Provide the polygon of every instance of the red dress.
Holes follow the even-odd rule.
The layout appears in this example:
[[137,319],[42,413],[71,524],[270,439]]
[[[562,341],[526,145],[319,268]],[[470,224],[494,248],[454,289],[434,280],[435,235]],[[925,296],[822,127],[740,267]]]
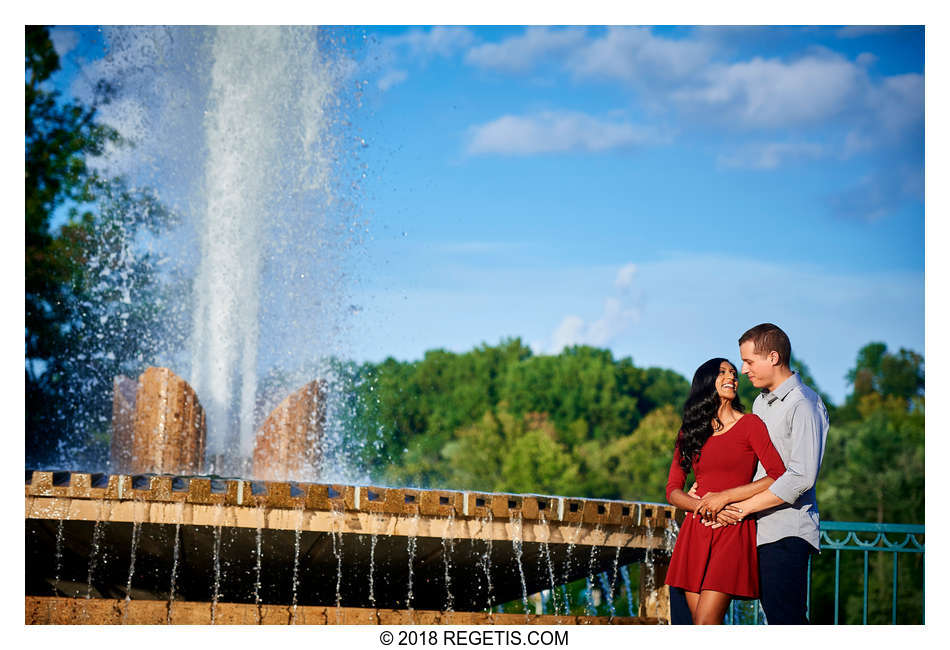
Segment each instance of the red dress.
[[[737,524],[714,529],[703,524],[701,519],[689,512],[683,523],[678,535],[666,577],[666,584],[697,593],[705,589],[713,590],[744,598],[758,598],[759,592],[755,520],[748,518]],[[700,495],[751,483],[757,466],[757,461],[761,461],[769,477],[776,479],[784,473],[785,467],[770,438],[765,423],[755,414],[746,414],[723,434],[711,436],[702,448],[699,459],[693,466]],[[676,447],[666,489],[667,501],[675,488],[684,489],[686,476],[680,465],[680,452]]]

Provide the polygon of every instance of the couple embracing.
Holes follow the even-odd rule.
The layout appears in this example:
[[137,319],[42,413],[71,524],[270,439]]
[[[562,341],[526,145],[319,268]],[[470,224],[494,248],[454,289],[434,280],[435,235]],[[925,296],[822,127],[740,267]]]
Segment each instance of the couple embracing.
[[[768,624],[806,624],[808,557],[819,549],[819,520],[815,488],[828,430],[828,413],[819,396],[790,368],[791,348],[787,335],[778,327],[766,322],[747,331],[738,339],[742,371],[761,392],[754,401],[751,414],[746,414],[737,393],[739,371],[727,359],[713,358],[697,368],[685,406],[666,489],[667,502],[689,512],[680,530],[666,577],[670,590],[672,623],[721,624],[731,599],[760,599]],[[690,471],[695,475],[695,485],[687,492],[683,491]]]

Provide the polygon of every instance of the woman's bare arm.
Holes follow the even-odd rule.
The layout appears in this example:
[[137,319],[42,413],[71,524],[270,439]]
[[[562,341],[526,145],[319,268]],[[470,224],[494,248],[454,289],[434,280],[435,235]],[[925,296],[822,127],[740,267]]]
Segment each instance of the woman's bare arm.
[[701,500],[690,496],[681,489],[678,488],[671,491],[668,498],[670,504],[682,510],[695,512]]
[[748,499],[768,489],[775,479],[767,476],[756,481],[717,492],[710,492],[701,497],[696,505],[696,510],[701,517],[708,520],[715,520],[720,511],[728,504]]

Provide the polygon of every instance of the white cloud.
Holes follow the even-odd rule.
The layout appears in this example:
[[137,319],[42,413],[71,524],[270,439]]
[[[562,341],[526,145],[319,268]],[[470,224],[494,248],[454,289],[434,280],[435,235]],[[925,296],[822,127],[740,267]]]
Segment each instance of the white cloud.
[[582,343],[584,338],[585,322],[578,316],[574,315],[570,315],[565,317],[555,330],[552,336],[551,352],[557,353],[565,347]]
[[825,153],[825,147],[818,143],[802,142],[770,142],[768,143],[754,143],[743,147],[731,153],[720,155],[717,159],[717,165],[721,168],[743,168],[759,170],[773,170],[790,161],[799,160],[816,159],[822,157]]
[[589,323],[579,316],[573,314],[564,317],[556,328],[551,337],[550,353],[557,353],[567,346],[583,344],[601,347],[608,346],[619,336],[627,332],[639,321],[641,312],[639,304],[640,296],[634,281],[637,270],[636,264],[628,263],[619,269],[614,280],[614,286],[618,291],[617,295],[605,298],[602,312],[599,317]]
[[373,71],[373,76],[380,73],[376,84],[380,91],[384,92],[407,79],[409,75],[407,68],[412,65],[425,64],[431,59],[437,57],[450,57],[470,47],[477,40],[473,32],[467,27],[449,26],[437,26],[427,29],[413,28],[401,33],[372,41],[366,58]]
[[892,136],[904,133],[910,128],[922,126],[924,115],[924,76],[919,74],[903,74],[885,78],[881,84],[870,89],[868,95],[868,103],[873,108],[876,125]]
[[406,48],[411,57],[451,56],[471,46],[476,40],[472,31],[466,27],[452,26],[436,26],[429,29],[411,29],[404,33],[385,39],[384,45],[394,48]]
[[547,111],[529,116],[506,115],[486,124],[470,128],[469,154],[482,154],[526,155],[575,151],[598,152],[615,149],[628,149],[658,143],[668,139],[652,128],[621,121],[607,121],[583,113],[562,111]]
[[679,107],[690,113],[712,115],[740,127],[763,128],[784,128],[822,124],[860,104],[868,83],[866,73],[863,69],[840,56],[820,56],[810,55],[791,62],[757,57],[749,61],[713,65],[704,70],[704,79],[698,83],[685,85],[673,93],[672,97]]
[[[674,110],[691,119],[716,123],[727,128],[761,129],[768,130],[822,127],[835,120],[867,123],[869,127],[879,120],[892,132],[898,132],[923,117],[923,76],[903,75],[872,81],[867,70],[877,59],[871,52],[862,52],[853,61],[824,47],[793,58],[762,58],[731,60],[733,49],[726,38],[711,38],[712,29],[698,29],[684,37],[665,37],[645,27],[609,27],[600,35],[592,36],[590,31],[531,28],[514,37],[473,47],[466,56],[467,63],[519,73],[530,72],[539,63],[558,58],[577,82],[619,82],[637,92],[637,104],[655,113],[670,116]],[[850,28],[842,33],[863,33],[863,28]]]
[[62,59],[78,45],[79,41],[79,35],[76,31],[66,28],[54,28],[50,30],[50,38],[57,55]]
[[585,38],[585,30],[580,28],[556,29],[541,27],[529,27],[522,34],[494,43],[487,43],[476,46],[469,50],[465,57],[466,62],[476,66],[506,70],[516,72],[526,70],[545,58],[557,53],[569,51],[581,45]]
[[714,52],[714,47],[708,40],[668,39],[653,34],[649,28],[639,27],[633,28],[609,27],[604,36],[588,41],[585,46],[571,53],[566,64],[576,77],[620,80],[636,86],[647,84],[652,90],[693,78],[705,68]]
[[868,52],[861,52],[854,61],[860,66],[865,67],[869,67],[875,63],[878,59],[878,57],[872,53]]
[[591,323],[587,331],[586,340],[594,346],[606,346],[620,334],[626,331],[639,320],[640,312],[636,307],[626,304],[620,299],[612,297],[605,300],[603,315],[597,320]]
[[394,86],[405,81],[408,77],[407,71],[400,69],[395,69],[387,72],[377,81],[377,85],[380,90],[384,92]]
[[632,263],[628,263],[619,270],[615,279],[615,287],[622,290],[632,289],[637,270],[636,265]]

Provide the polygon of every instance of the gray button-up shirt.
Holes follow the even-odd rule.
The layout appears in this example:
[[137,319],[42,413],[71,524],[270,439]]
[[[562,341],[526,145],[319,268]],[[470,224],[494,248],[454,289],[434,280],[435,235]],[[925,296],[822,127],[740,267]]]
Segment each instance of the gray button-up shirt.
[[[764,391],[754,400],[752,412],[765,422],[772,441],[786,467],[786,471],[768,489],[786,503],[758,513],[757,524],[757,545],[771,543],[790,536],[801,537],[819,549],[819,515],[815,490],[815,485],[824,451],[829,424],[826,407],[815,391],[803,384],[798,374],[794,373],[772,392]],[[767,475],[764,468],[760,462],[755,475],[755,481]]]

